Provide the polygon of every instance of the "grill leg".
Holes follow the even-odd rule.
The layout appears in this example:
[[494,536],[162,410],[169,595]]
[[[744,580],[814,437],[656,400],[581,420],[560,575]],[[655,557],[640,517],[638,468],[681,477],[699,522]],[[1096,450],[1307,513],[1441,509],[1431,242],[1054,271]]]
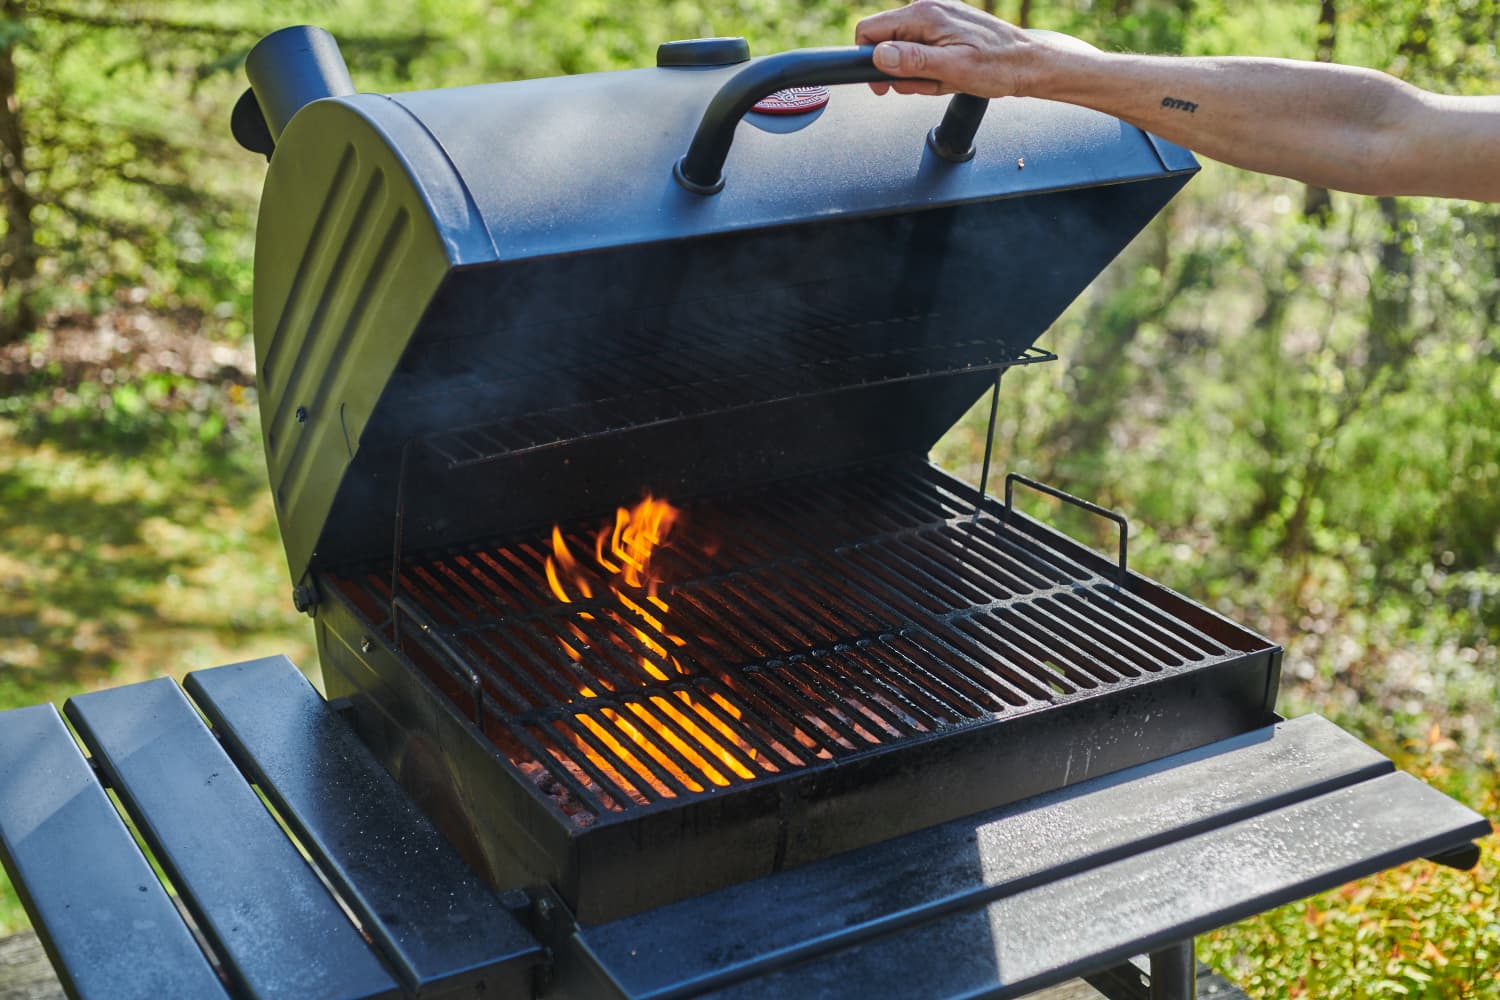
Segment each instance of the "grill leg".
[[1192,938],[1150,954],[1150,1000],[1194,1000],[1196,992],[1196,963]]

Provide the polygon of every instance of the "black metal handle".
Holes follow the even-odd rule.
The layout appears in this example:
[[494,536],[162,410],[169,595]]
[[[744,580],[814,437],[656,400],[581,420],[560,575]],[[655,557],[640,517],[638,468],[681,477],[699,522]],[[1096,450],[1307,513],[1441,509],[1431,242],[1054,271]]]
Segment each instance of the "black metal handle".
[[973,142],[988,107],[989,100],[964,93],[955,94],[949,103],[941,122],[928,133],[927,144],[937,156],[952,162],[967,162],[976,154]]
[[792,87],[876,82],[893,78],[875,67],[873,60],[874,46],[798,49],[759,59],[739,72],[721,87],[706,109],[686,154],[674,164],[673,175],[682,186],[697,194],[714,195],[723,188],[722,169],[741,119],[757,102],[778,91]]
[[1128,521],[1123,515],[1036,480],[1017,473],[1011,473],[1006,476],[1004,506],[1006,516],[1013,508],[1013,488],[1016,482],[1113,522],[1120,528],[1117,567],[1118,574],[1117,583],[1123,587],[1128,571]]
[[[735,75],[719,89],[706,110],[686,154],[673,165],[674,178],[688,190],[701,195],[717,194],[724,185],[722,170],[740,120],[759,100],[790,87],[878,82],[896,79],[877,68],[873,62],[874,46],[797,49],[760,59]],[[961,93],[952,99],[941,123],[927,138],[936,154],[954,162],[964,162],[973,156],[972,141],[989,102]]]
[[[451,676],[461,684],[467,684],[473,704],[475,726],[484,731],[483,684],[479,675],[467,662],[464,656],[456,650],[438,626],[426,613],[403,596],[396,596],[392,601],[392,619],[399,630],[399,615],[404,614],[414,621],[419,629],[418,641],[423,642],[436,652]],[[396,641],[400,649],[400,639],[398,630]]]

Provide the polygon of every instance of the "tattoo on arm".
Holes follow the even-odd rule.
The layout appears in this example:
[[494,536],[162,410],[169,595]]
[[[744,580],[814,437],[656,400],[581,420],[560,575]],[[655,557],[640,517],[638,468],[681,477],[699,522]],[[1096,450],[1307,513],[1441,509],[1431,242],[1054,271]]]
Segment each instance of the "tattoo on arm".
[[1164,97],[1161,102],[1161,107],[1170,109],[1181,110],[1190,113],[1195,113],[1199,105],[1196,103],[1172,97]]

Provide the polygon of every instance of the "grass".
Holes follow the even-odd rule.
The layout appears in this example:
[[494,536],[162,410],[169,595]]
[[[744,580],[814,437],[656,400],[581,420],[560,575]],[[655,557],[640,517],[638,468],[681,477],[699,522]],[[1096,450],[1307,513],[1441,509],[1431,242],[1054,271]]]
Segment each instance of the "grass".
[[304,658],[311,656],[310,627],[290,607],[286,572],[263,470],[246,467],[238,455],[202,460],[169,446],[131,455],[68,449],[49,441],[21,441],[14,424],[0,423],[0,499],[7,513],[0,552],[0,590],[6,597],[0,624],[0,701],[48,699],[74,689],[137,680],[277,645]]
[[[311,625],[289,606],[289,582],[256,441],[258,426],[252,394],[226,389],[212,400],[237,423],[205,442],[182,405],[159,400],[133,421],[98,406],[85,418],[78,412],[88,399],[66,389],[44,409],[36,392],[17,392],[3,401],[10,411],[0,418],[0,501],[6,513],[0,528],[0,707],[62,701],[75,693],[275,653],[285,653],[305,669],[316,669]],[[0,875],[0,936],[25,927],[28,923],[8,883]]]
[[[1413,862],[1318,896],[1271,911],[1199,938],[1198,955],[1236,981],[1255,998],[1328,998],[1400,997],[1446,1000],[1500,997],[1500,863],[1490,848],[1472,871],[1460,872],[1426,861]],[[1494,821],[1500,823],[1500,785],[1492,758],[1488,771],[1456,772],[1443,761],[1457,746],[1434,729],[1430,743],[1414,754],[1397,755],[1397,764],[1462,799]]]

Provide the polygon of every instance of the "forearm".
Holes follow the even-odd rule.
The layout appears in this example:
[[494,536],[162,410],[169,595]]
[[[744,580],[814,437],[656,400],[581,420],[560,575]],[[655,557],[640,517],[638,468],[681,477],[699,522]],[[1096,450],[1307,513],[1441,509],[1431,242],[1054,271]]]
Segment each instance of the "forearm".
[[[1484,185],[1479,168],[1460,172],[1459,178],[1431,177],[1424,167],[1454,156],[1483,157],[1484,149],[1466,149],[1464,139],[1484,140],[1482,128],[1467,136],[1461,128],[1441,148],[1423,147],[1423,127],[1470,110],[1464,101],[1433,96],[1375,71],[1338,65],[1251,58],[1181,58],[1106,54],[1093,49],[1071,49],[1050,51],[1021,82],[1022,93],[1083,105],[1105,112],[1228,164],[1328,187],[1369,194],[1414,192],[1471,197],[1497,197],[1495,179]],[[1500,161],[1493,161],[1487,174],[1500,179]]]
[[876,92],[927,93],[967,92],[982,97],[1029,96],[1069,102],[1103,111],[1226,163],[1329,187],[1369,194],[1420,194],[1500,201],[1500,97],[1441,97],[1374,71],[1332,64],[1251,58],[1187,58],[1108,54],[1066,36],[1023,30],[955,0],[917,0],[912,5],[864,18],[855,31],[860,44],[876,44],[875,64],[896,79],[872,84]]

